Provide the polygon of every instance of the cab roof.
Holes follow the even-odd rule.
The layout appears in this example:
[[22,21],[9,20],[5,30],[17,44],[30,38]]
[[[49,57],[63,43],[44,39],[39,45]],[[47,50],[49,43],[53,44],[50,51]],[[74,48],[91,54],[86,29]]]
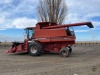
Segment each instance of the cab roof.
[[31,30],[36,28],[34,27],[28,27],[24,29],[30,29]]

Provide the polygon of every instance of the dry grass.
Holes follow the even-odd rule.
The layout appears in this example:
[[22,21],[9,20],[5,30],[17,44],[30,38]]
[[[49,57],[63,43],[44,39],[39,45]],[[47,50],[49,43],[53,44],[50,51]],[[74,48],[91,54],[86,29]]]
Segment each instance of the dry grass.
[[0,47],[7,47],[12,45],[12,42],[1,42],[0,45]]
[[[100,42],[90,42],[84,41],[82,42],[81,40],[80,42],[76,42],[75,46],[76,45],[91,45],[92,44],[93,45],[100,44]],[[12,45],[12,42],[1,42],[0,45],[0,47],[8,47]]]
[[95,41],[93,42],[89,41],[91,42],[83,41],[85,42],[79,41],[81,42],[76,42],[77,45],[88,45],[95,44],[93,45],[100,44],[100,42],[95,42]]

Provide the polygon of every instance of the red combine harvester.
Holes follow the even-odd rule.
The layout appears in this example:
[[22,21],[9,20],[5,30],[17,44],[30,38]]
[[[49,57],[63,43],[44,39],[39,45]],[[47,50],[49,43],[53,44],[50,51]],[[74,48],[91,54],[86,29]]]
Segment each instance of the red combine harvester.
[[77,26],[81,26],[86,25],[90,28],[93,28],[93,26],[91,22],[86,22],[80,23],[70,24],[60,25],[55,23],[45,22],[39,22],[41,23],[37,23],[36,26],[37,27],[29,27],[25,29],[27,36],[27,37],[24,41],[23,43],[17,42],[13,42],[13,44],[11,50],[9,50],[5,53],[16,53],[23,52],[27,52],[31,55],[34,56],[38,56],[42,54],[44,52],[48,52],[59,53],[62,55],[60,56],[66,57],[70,56],[68,55],[71,54],[72,50],[71,46],[74,44],[75,44],[75,39],[76,39],[74,31],[72,31],[71,32],[70,27]]

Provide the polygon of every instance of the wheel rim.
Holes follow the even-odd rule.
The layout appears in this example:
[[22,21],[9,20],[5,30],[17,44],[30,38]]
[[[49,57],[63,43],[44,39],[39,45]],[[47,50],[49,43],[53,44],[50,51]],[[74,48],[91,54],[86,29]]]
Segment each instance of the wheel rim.
[[38,52],[37,51],[37,47],[33,47],[32,45],[31,50],[31,52],[34,53]]
[[68,53],[65,49],[63,52],[62,50],[62,55],[65,56],[69,55],[68,54]]

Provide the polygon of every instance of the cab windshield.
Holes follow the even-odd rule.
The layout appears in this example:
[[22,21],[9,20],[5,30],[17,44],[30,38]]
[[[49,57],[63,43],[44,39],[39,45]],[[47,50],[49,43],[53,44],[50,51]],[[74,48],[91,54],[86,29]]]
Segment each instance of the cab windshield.
[[26,28],[25,31],[26,29],[26,33],[27,39],[31,39],[34,35],[34,29],[32,28]]

